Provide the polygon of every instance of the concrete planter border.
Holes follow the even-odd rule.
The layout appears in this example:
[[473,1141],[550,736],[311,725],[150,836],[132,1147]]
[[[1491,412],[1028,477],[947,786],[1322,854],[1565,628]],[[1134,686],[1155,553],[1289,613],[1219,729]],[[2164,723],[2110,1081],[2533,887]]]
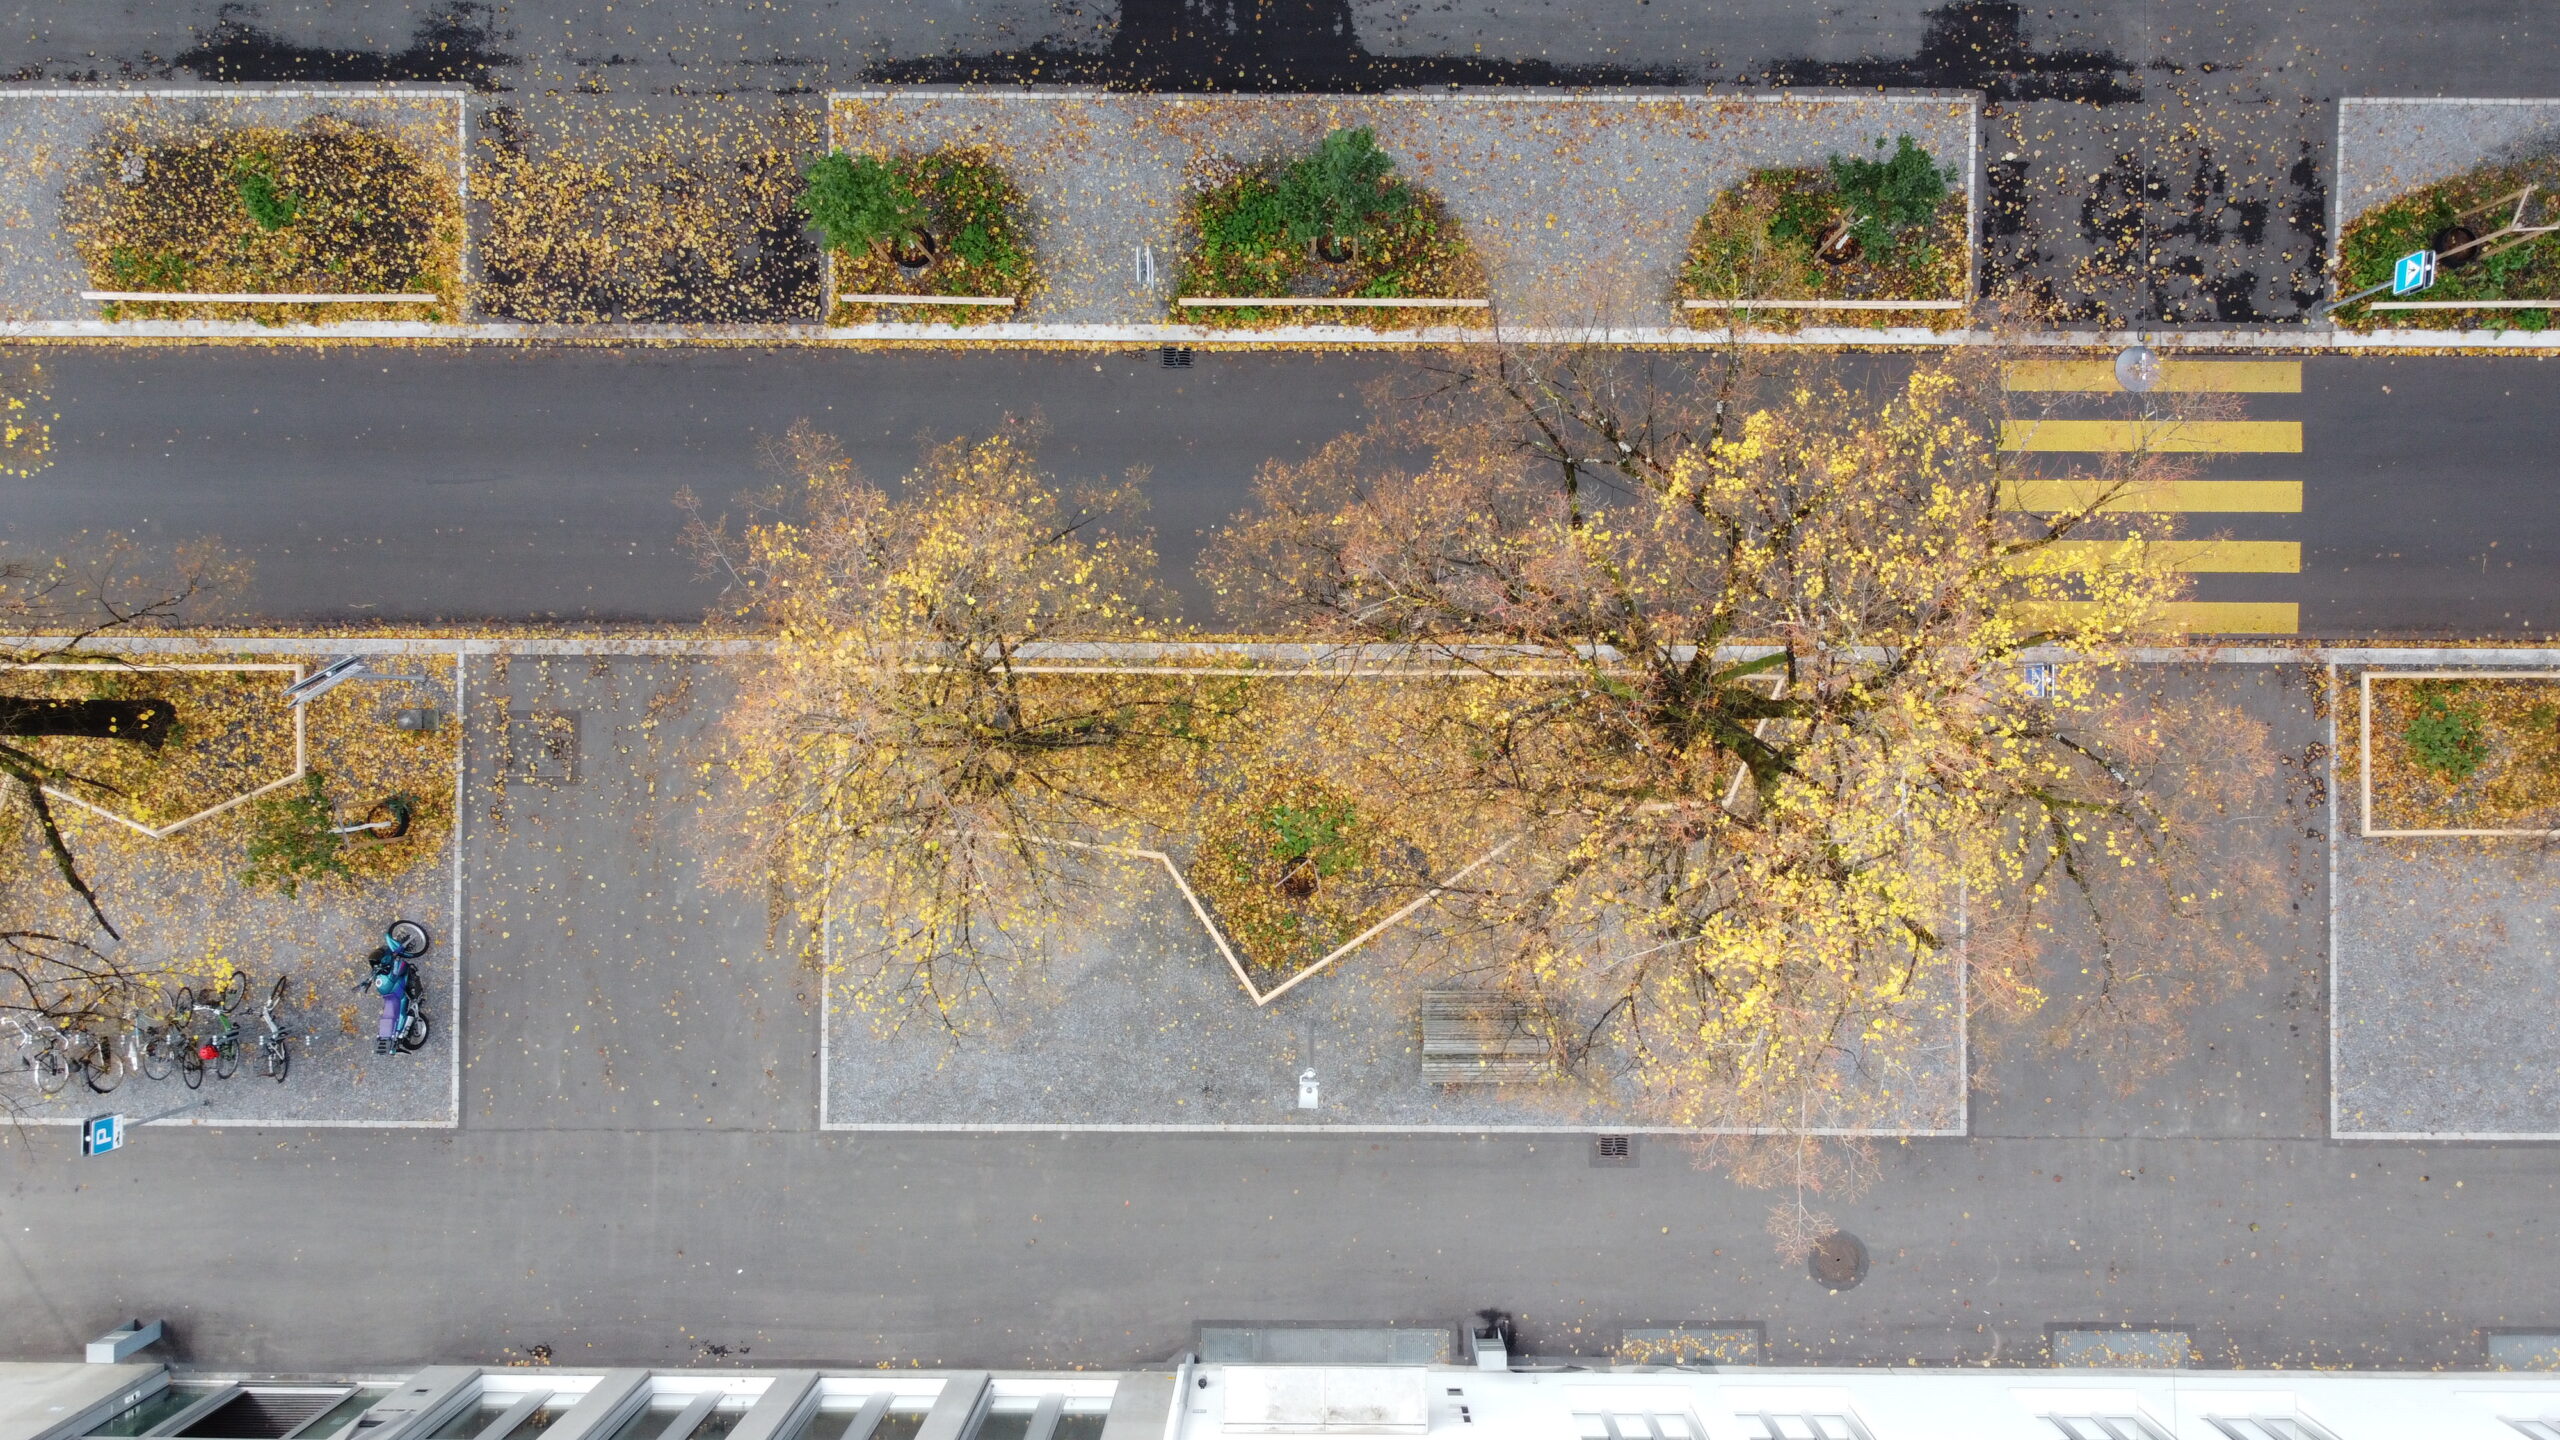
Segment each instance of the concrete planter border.
[[2359,835],[2368,838],[2560,838],[2560,830],[2511,828],[2376,828],[2373,822],[2373,684],[2376,679],[2391,681],[2440,679],[2463,680],[2533,680],[2547,685],[2560,683],[2560,675],[2548,670],[2365,670],[2359,673]]

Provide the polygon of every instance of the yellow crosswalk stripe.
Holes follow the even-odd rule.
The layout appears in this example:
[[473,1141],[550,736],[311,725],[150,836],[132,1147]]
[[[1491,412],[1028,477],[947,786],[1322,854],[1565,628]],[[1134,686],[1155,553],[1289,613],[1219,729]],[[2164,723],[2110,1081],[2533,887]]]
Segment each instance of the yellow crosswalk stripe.
[[2087,480],[2017,480],[2003,488],[2002,509],[2031,512],[2078,511],[2104,500],[2098,508],[2107,513],[2301,513],[2303,506],[2303,485],[2300,481],[2180,480],[2125,486],[2117,492],[2114,482]]
[[2299,421],[2064,420],[2017,421],[2003,420],[1998,443],[2002,451],[2080,453],[2142,451],[2152,453],[2301,453],[2302,427]]
[[2169,621],[2188,633],[2260,634],[2294,634],[2299,632],[2299,605],[2291,602],[2174,602],[2167,607]]
[[[2243,634],[2288,635],[2299,633],[2299,605],[2291,602],[2190,602],[2173,602],[2166,606],[2163,618],[2175,629],[2190,634]],[[2030,608],[2033,615],[2066,622],[2087,602],[2046,602]]]
[[[2197,393],[2301,393],[2301,366],[2299,361],[2163,359],[2161,377],[2153,391]],[[2012,391],[2049,392],[2120,392],[2112,360],[2054,360],[2021,361],[2004,366],[2004,385]]]
[[[2184,573],[2300,573],[2300,542],[2253,540],[2168,540],[2145,545],[2146,558],[2156,557],[2167,569]],[[2104,568],[2123,552],[2124,542],[2103,540],[2063,540],[2020,555],[2019,564],[2046,573],[2074,573]]]

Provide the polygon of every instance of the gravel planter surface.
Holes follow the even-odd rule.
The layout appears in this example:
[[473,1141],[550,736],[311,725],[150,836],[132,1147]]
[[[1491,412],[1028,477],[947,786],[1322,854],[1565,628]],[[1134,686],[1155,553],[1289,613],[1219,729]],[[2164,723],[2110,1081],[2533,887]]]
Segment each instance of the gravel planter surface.
[[[1792,96],[1616,92],[1605,96],[1502,92],[1352,96],[1164,96],[1039,90],[1001,93],[923,90],[840,92],[831,100],[832,143],[852,152],[984,146],[1026,193],[1042,285],[1007,324],[1173,325],[1173,291],[1192,240],[1185,218],[1188,197],[1220,164],[1288,158],[1337,128],[1371,126],[1405,178],[1441,198],[1489,269],[1497,321],[1530,326],[1676,324],[1671,289],[1698,215],[1713,196],[1759,166],[1818,165],[1831,153],[1867,153],[1873,140],[1908,133],[1940,160],[1970,174],[1976,99],[1795,92]],[[1153,250],[1153,283],[1140,280],[1139,247]]]
[[2560,991],[2560,857],[2538,841],[2449,838],[2360,838],[2343,810],[2337,842],[2335,1125],[2340,1136],[2560,1135]]
[[[1264,1009],[1254,1008],[1168,883],[1133,913],[1114,916],[1039,977],[1013,977],[978,1013],[984,1028],[956,1039],[928,1020],[887,1034],[846,1002],[841,981],[830,998],[824,1119],[828,1127],[1313,1126],[1640,1128],[1647,1123],[1621,1093],[1571,1082],[1532,1086],[1431,1086],[1420,1078],[1419,991],[1452,983],[1397,963],[1398,949],[1352,954]],[[1892,1054],[1867,1054],[1835,1112],[1813,1116],[1814,1124],[1893,1133],[1961,1134],[1964,1112],[1961,1007],[1950,994],[1916,998],[1916,1035]],[[1298,1075],[1311,1066],[1318,1074],[1320,1109],[1298,1110]],[[849,937],[841,920],[832,941],[841,951]]]
[[349,87],[195,88],[144,90],[0,89],[0,152],[10,159],[0,170],[0,226],[9,237],[0,244],[0,315],[12,321],[91,321],[99,316],[99,303],[80,299],[81,290],[97,288],[60,223],[61,194],[97,137],[122,118],[137,117],[147,133],[176,132],[199,125],[292,127],[320,115],[334,116],[393,135],[429,164],[463,183],[463,89]]
[[2560,148],[2560,99],[2512,100],[2345,98],[2339,100],[2334,222],[2330,229],[2332,263],[2345,229],[2356,217],[2405,193],[2491,163],[2511,162]]

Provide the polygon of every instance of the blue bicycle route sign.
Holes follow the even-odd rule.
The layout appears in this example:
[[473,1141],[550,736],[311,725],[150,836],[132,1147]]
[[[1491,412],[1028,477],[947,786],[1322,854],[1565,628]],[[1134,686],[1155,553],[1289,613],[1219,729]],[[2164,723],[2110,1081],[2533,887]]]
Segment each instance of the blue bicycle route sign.
[[105,1154],[122,1147],[126,1139],[125,1118],[120,1115],[110,1114],[90,1117],[84,1124],[82,1138],[82,1154],[91,1156]]
[[2437,279],[2438,259],[2436,252],[2430,249],[2422,249],[2400,258],[2394,265],[2391,286],[2393,296],[2400,296],[2418,292],[2429,288]]

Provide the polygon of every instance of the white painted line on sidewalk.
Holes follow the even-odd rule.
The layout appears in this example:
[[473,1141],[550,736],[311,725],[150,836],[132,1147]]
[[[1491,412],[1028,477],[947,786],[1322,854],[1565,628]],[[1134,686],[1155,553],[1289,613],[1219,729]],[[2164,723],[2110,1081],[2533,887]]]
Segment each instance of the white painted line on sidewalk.
[[2327,1042],[2328,1062],[2326,1079],[2331,1137],[2340,1137],[2339,1092],[2339,915],[2339,848],[2337,783],[2339,666],[2333,661],[2326,666],[2328,709],[2327,751],[2325,757],[2326,842],[2328,883],[2327,914],[2328,1006]]

